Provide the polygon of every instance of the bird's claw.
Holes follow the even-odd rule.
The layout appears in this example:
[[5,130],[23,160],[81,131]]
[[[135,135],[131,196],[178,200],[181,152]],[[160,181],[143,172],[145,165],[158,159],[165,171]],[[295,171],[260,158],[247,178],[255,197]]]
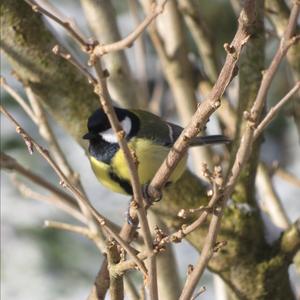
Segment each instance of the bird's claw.
[[143,185],[142,189],[143,197],[146,203],[147,208],[148,207],[150,206],[155,202],[159,202],[162,198],[162,193],[158,191],[155,192],[159,195],[154,199],[150,196],[150,195],[148,191],[149,185],[150,184],[146,184],[144,185]]

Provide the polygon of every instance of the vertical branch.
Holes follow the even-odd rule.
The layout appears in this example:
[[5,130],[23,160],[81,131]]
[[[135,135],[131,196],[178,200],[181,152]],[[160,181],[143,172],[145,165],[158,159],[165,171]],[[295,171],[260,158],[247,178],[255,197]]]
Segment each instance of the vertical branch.
[[[135,53],[136,78],[138,82],[138,86],[136,87],[140,92],[139,98],[140,107],[146,108],[149,101],[148,80],[149,80],[147,72],[146,46],[143,36],[139,39],[137,39],[133,49]],[[128,0],[129,8],[136,28],[139,23],[138,10],[137,0]]]
[[[191,33],[197,48],[203,67],[205,75],[200,81],[198,85],[198,91],[202,94],[204,98],[208,95],[212,88],[214,83],[217,79],[218,75],[218,61],[215,54],[213,37],[206,23],[201,9],[201,5],[199,1],[191,0],[179,0],[179,6],[187,25]],[[224,131],[227,136],[233,137],[235,130],[234,126],[236,118],[233,108],[228,99],[222,99],[222,106],[216,111],[221,123],[225,129]]]
[[290,226],[290,221],[282,204],[280,199],[277,194],[275,190],[267,169],[265,165],[259,164],[258,171],[259,181],[257,181],[257,184],[260,188],[260,192],[261,196],[262,206],[266,206],[267,211],[273,223],[280,228],[286,229]]
[[200,6],[200,2],[192,0],[180,0],[179,2],[180,8],[182,11],[186,22],[190,30],[201,58],[203,65],[204,70],[209,79],[211,83],[216,82],[218,74],[216,59],[214,51],[213,44],[210,33],[203,19],[203,18]]
[[[158,56],[161,63],[164,74],[168,82],[173,95],[177,111],[181,122],[183,126],[186,126],[189,122],[195,111],[197,106],[197,101],[195,91],[196,84],[191,63],[188,58],[188,48],[187,39],[184,30],[182,17],[179,12],[177,1],[170,1],[166,4],[165,13],[161,18],[157,20],[157,24],[153,24],[149,29],[149,34]],[[195,166],[199,166],[200,166],[203,161],[211,162],[208,148],[202,147],[191,149]],[[151,0],[141,0],[145,11],[147,11],[151,3]],[[196,170],[198,176],[202,177],[199,167]],[[168,27],[168,31],[164,30]]]
[[[95,61],[95,68],[98,78],[99,83],[97,92],[103,109],[107,116],[114,131],[117,136],[120,147],[122,150],[129,170],[134,199],[137,203],[137,212],[142,231],[143,238],[147,249],[150,254],[153,250],[152,237],[146,215],[145,207],[144,206],[142,192],[137,171],[137,167],[134,161],[132,153],[127,144],[124,133],[112,105],[109,93],[107,88],[105,76],[103,72],[100,58]],[[149,259],[148,271],[149,273],[149,291],[151,296],[154,300],[157,299],[157,292],[156,263],[155,256],[151,256]]]
[[[255,21],[249,31],[251,35],[247,44],[242,54],[239,69],[239,75],[238,104],[236,116],[235,131],[235,137],[232,144],[230,161],[231,165],[235,159],[237,150],[240,146],[241,138],[245,130],[247,122],[243,116],[243,111],[249,111],[253,105],[262,79],[262,75],[265,65],[265,43],[264,20],[264,6],[263,1],[255,0],[255,10],[256,16]],[[257,203],[255,199],[255,183],[256,171],[258,163],[260,147],[260,141],[258,139],[251,152],[251,161],[245,166],[239,182],[239,186],[235,191],[232,199],[238,203],[247,203],[253,207],[257,207]],[[245,223],[245,226],[256,230],[253,226],[247,226]]]
[[[135,90],[135,85],[133,80],[128,62],[125,55],[124,50],[107,54],[103,59],[105,66],[109,71],[110,75],[108,81],[109,88],[113,99],[123,107],[136,107],[139,102]],[[111,0],[100,1],[88,0],[81,0],[81,4],[88,23],[96,39],[102,44],[112,43],[120,40],[121,36],[118,27],[114,8]]]
[[[178,299],[180,292],[180,278],[178,272],[175,256],[173,245],[169,244],[164,244],[164,251],[157,256],[157,266],[158,270],[157,274],[158,282],[158,291],[159,299],[165,300],[169,300]],[[165,234],[167,234],[169,230],[167,227],[158,215],[150,209],[148,212],[148,219],[150,224],[152,228],[159,228]]]
[[215,202],[215,204],[212,209],[213,209],[212,216],[209,226],[208,232],[205,239],[203,248],[201,252],[200,256],[195,266],[192,271],[188,276],[179,299],[182,300],[189,300],[192,296],[197,285],[204,271],[213,255],[216,250],[215,249],[217,237],[221,224],[221,220],[224,213],[224,209],[226,205],[226,201],[220,201],[223,193],[223,182],[222,169],[219,167],[215,167],[214,172],[211,177],[211,181],[213,186],[213,194],[210,202]]

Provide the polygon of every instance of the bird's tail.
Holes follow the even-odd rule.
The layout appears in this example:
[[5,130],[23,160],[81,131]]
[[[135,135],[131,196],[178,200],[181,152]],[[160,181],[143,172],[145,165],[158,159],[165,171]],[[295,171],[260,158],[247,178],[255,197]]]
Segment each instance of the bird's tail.
[[212,135],[208,136],[202,136],[196,137],[191,140],[190,145],[192,147],[196,146],[200,146],[210,144],[219,144],[230,143],[231,141],[229,138],[223,135]]

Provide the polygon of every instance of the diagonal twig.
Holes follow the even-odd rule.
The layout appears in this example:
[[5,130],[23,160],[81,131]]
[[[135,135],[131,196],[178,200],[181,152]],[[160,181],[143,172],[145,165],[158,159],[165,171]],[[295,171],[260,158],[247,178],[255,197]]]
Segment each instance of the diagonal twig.
[[40,146],[20,125],[7,111],[3,106],[0,106],[0,110],[11,122],[15,124],[17,133],[23,138],[28,148],[32,151],[36,149],[37,151],[48,163],[59,177],[63,186],[69,189],[76,199],[79,205],[84,208],[88,209],[95,218],[99,224],[99,225],[103,227],[107,233],[113,237],[128,253],[135,261],[140,269],[146,276],[147,272],[144,265],[137,257],[134,250],[118,235],[115,230],[110,224],[90,203],[88,199],[84,197],[80,190],[71,183],[69,179],[65,176],[59,167],[52,158],[47,150]]
[[250,35],[247,28],[253,23],[254,14],[251,8],[252,1],[247,1],[246,5],[239,18],[239,26],[235,36],[231,44],[225,44],[224,46],[228,54],[227,55],[226,60],[216,83],[207,99],[199,105],[197,110],[188,125],[179,137],[160,168],[150,183],[148,190],[149,195],[156,199],[159,195],[161,190],[166,183],[170,175],[186,152],[189,145],[189,141],[199,133],[206,123],[211,114],[221,106],[221,98],[226,88],[236,74],[236,65],[242,48],[249,38]]
[[128,47],[131,47],[137,38],[141,35],[157,16],[163,12],[165,4],[167,3],[167,0],[164,0],[160,2],[162,3],[157,4],[153,3],[150,13],[146,17],[135,29],[135,30],[122,40],[110,44],[102,45],[97,45],[92,53],[97,56],[102,56],[107,53],[115,51],[119,51]]
[[248,159],[251,152],[251,148],[254,141],[254,133],[259,121],[260,115],[264,106],[269,88],[280,63],[286,54],[289,48],[292,44],[292,37],[299,14],[300,6],[300,2],[294,2],[294,3],[286,30],[276,53],[268,69],[264,73],[258,93],[251,110],[250,113],[245,113],[247,124],[245,131],[241,139],[241,143],[236,155],[234,163],[231,169],[230,174],[224,184],[224,191],[220,200],[219,213],[214,215],[213,216],[209,227],[209,231],[205,241],[203,250],[194,269],[189,276],[186,282],[179,300],[185,300],[190,299],[203,272],[213,254],[213,251],[219,229],[227,200],[233,191],[234,187],[243,168]]
[[25,99],[22,98],[7,82],[5,78],[1,76],[0,80],[1,86],[13,99],[15,99],[18,104],[22,107],[25,112],[35,124],[36,122],[36,117],[32,109]]
[[254,135],[254,139],[257,139],[258,137],[270,123],[276,116],[281,108],[285,105],[300,88],[300,81],[298,81],[290,91],[273,107],[272,107],[264,118],[260,123],[255,130]]
[[32,8],[34,12],[38,12],[48,17],[63,27],[67,29],[67,30],[74,39],[81,45],[82,49],[88,50],[87,46],[89,44],[85,41],[84,37],[82,37],[80,33],[79,34],[69,21],[64,21],[41,6],[34,0],[25,0]]

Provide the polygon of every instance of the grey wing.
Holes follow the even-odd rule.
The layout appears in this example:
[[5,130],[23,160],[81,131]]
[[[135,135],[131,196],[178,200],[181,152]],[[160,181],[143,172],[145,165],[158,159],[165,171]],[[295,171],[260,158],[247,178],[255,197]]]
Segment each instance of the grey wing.
[[141,120],[138,134],[140,138],[143,138],[155,141],[156,144],[159,144],[164,146],[171,147],[179,135],[182,130],[181,127],[171,123],[166,122],[159,117],[149,112],[140,110],[132,110],[133,113]]
[[[206,145],[211,144],[224,144],[232,142],[229,138],[223,135],[211,135],[209,136],[197,136],[193,138],[190,142],[190,147]],[[183,128],[182,127],[172,123],[166,122],[169,128],[169,134],[171,142],[171,145],[173,145],[183,130]]]

